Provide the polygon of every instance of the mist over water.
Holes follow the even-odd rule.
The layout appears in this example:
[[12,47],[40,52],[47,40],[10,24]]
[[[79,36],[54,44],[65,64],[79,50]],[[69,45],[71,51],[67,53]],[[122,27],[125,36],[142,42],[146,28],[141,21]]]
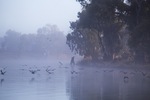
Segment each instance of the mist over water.
[[[5,0],[0,0],[0,16],[1,14],[0,23],[0,100],[150,100],[150,69],[149,64],[150,60],[149,45],[150,38],[149,33],[149,15],[150,9],[148,0],[119,0],[113,0],[63,0],[63,3],[58,0],[15,0],[11,1]],[[145,62],[148,65],[144,65],[137,64],[137,61]],[[128,41],[132,37],[130,44],[138,48],[130,47]],[[126,28],[128,27],[133,28],[132,31]],[[71,51],[76,51],[76,53],[72,53]],[[137,5],[133,3],[137,1]],[[144,8],[143,1],[146,6]],[[133,34],[137,31],[136,35]],[[78,54],[82,55],[84,56],[79,56]]]
[[[74,66],[70,66],[70,60],[64,60],[60,61],[55,59],[51,59],[47,60],[43,59],[38,60],[28,59],[25,60],[22,59],[18,60],[1,60],[0,65],[1,69],[5,68],[6,72],[4,75],[0,75],[0,98],[4,100],[41,100],[70,100],[134,100],[150,100],[149,92],[150,94],[150,70],[147,68],[144,69],[140,67],[138,68],[123,68],[116,66],[112,64],[104,64],[96,65],[96,64],[84,66],[80,66],[76,65]],[[35,71],[35,74],[31,73],[31,71]]]
[[[83,65],[77,64],[83,57],[74,54],[70,51],[66,44],[66,38],[61,31],[58,30],[56,26],[47,25],[37,30],[37,34],[21,34],[15,31],[11,30],[7,31],[5,36],[0,38],[0,91],[0,98],[3,100],[150,100],[150,95],[149,97],[150,89],[150,69],[147,67],[137,66],[136,64],[123,66],[123,64],[118,65],[114,63],[110,62],[92,63],[87,62],[87,64]],[[70,65],[70,61],[73,56],[75,57],[75,64]]]

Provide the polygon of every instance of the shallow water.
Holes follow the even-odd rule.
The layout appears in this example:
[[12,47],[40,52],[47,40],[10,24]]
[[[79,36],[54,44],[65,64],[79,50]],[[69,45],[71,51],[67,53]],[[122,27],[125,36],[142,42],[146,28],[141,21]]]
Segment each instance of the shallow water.
[[[1,68],[6,67],[6,74],[4,75],[0,75],[0,100],[150,100],[150,71],[145,69],[137,68],[123,68],[109,67],[105,68],[105,67],[101,65],[101,67],[91,66],[78,66],[70,67],[68,63],[66,62],[61,62],[64,64],[62,65],[57,61],[49,62],[51,61],[26,61],[16,60],[14,61],[0,61],[0,66]],[[28,70],[32,68],[33,69],[41,69],[37,73],[33,74]],[[51,74],[47,73],[46,68],[55,69]]]

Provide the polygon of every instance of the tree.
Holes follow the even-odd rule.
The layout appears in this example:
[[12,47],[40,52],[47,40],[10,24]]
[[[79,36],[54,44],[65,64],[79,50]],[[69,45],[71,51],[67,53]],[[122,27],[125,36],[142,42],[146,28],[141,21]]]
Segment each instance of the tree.
[[149,62],[150,60],[150,30],[149,25],[150,27],[150,1],[148,0],[127,0],[129,5],[128,4],[128,9],[126,10],[127,12],[126,17],[125,15],[126,20],[125,20],[128,26],[128,30],[129,28],[131,35],[130,33],[129,45],[131,49],[135,52],[135,60],[139,62]]
[[93,29],[94,30],[86,29],[80,29],[76,30],[70,34],[67,35],[67,43],[72,51],[74,51],[79,54],[82,55],[86,56],[84,57],[90,56],[94,59],[92,60],[98,60],[99,54],[100,56],[100,50],[101,52],[100,47],[99,40],[97,34],[98,36],[98,32],[97,31]]
[[3,45],[5,46],[3,46],[6,51],[11,51],[16,53],[16,51],[17,53],[20,48],[20,39],[21,33],[11,30],[8,30],[6,33],[6,35],[4,37]]
[[[81,13],[78,13],[79,20],[76,21],[71,23],[71,28],[73,31],[72,33],[68,34],[67,39],[67,45],[68,43],[70,48],[76,51],[82,51],[82,55],[86,55],[88,51],[86,50],[90,50],[88,54],[91,55],[95,55],[94,52],[96,55],[100,54],[105,58],[108,59],[112,59],[112,56],[114,52],[118,52],[120,48],[119,37],[119,32],[124,23],[121,19],[122,18],[123,10],[121,13],[121,9],[123,9],[123,7],[126,7],[122,0],[78,0],[83,7],[83,9]],[[95,41],[95,44],[91,43],[89,43],[90,39],[92,36],[94,37],[92,41]],[[86,32],[83,30],[88,30],[93,32]],[[95,48],[98,48],[98,54],[97,51],[94,51]],[[92,56],[97,59],[98,59],[98,56],[96,57]],[[80,55],[80,52],[76,52],[79,53]],[[88,48],[88,49],[84,49],[86,48]],[[92,47],[92,51],[91,49]]]

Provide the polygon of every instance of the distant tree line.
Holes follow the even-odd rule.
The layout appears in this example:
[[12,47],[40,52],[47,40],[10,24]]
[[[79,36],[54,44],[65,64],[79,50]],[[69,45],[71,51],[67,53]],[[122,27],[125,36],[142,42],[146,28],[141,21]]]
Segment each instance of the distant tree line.
[[43,27],[38,29],[37,32],[38,33],[26,34],[22,34],[18,32],[12,30],[8,30],[5,35],[4,37],[0,37],[0,57],[46,57],[57,56],[63,54],[69,54],[69,49],[66,44],[66,38],[63,32],[59,31],[59,30],[56,26],[52,25],[47,25]]
[[90,56],[91,57],[93,61],[106,60],[122,59],[123,60],[145,63],[146,63],[150,62],[150,27],[149,29],[150,23],[150,0],[77,0],[82,6],[82,11],[78,13],[78,17],[79,19],[74,22],[70,22],[70,27],[73,31],[67,35],[67,43],[70,48],[72,51],[84,56],[85,58]]

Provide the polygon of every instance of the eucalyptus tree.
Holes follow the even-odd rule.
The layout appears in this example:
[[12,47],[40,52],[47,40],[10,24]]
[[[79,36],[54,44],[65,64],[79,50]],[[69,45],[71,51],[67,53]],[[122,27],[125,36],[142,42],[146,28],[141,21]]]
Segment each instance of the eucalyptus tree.
[[[101,56],[105,59],[112,59],[112,57],[113,53],[118,52],[120,48],[119,32],[123,25],[124,25],[123,16],[123,10],[126,6],[122,0],[77,0],[82,6],[82,12],[79,12],[78,15],[79,20],[76,21],[71,23],[71,29],[74,31],[67,35],[67,43],[72,50],[77,51],[77,53],[84,55],[87,55],[87,51],[89,56],[90,54],[94,59],[94,60]],[[96,41],[94,43],[90,42],[92,37],[92,41]],[[87,31],[85,33],[85,30],[89,30]],[[96,55],[98,56],[93,56]]]

